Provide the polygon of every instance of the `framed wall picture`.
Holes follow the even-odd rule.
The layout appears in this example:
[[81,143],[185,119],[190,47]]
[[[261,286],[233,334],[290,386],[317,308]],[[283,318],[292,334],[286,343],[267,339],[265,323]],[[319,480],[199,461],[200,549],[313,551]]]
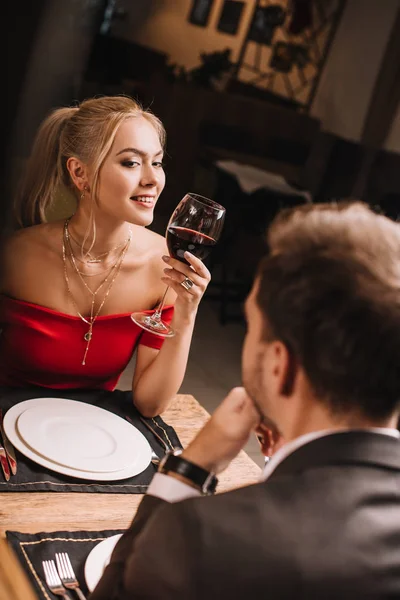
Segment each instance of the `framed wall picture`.
[[276,28],[282,26],[284,23],[286,15],[285,11],[281,5],[271,5],[264,7],[257,7],[255,10],[248,37],[249,40],[254,41],[259,44],[271,45]]
[[222,8],[217,28],[219,31],[233,35],[237,33],[239,26],[244,6],[244,2],[235,0],[225,0]]
[[215,0],[192,0],[192,4],[188,19],[189,22],[195,25],[201,26],[203,27],[207,26],[211,10]]

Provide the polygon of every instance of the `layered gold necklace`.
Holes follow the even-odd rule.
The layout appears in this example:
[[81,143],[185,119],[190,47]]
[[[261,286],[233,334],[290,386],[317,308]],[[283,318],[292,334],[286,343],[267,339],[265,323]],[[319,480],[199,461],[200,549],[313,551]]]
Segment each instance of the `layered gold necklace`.
[[[107,256],[111,254],[115,251],[123,247],[124,247],[131,235],[131,229],[129,229],[129,233],[128,238],[123,241],[109,250],[102,253],[96,256],[92,255],[90,251],[86,253],[87,258],[83,259],[76,256],[75,259],[82,263],[87,264],[94,264],[103,262]],[[80,246],[79,242],[74,238],[70,232],[67,227],[69,241],[73,241],[77,246]]]
[[[64,270],[67,292],[71,300],[78,315],[89,327],[87,331],[84,335],[84,339],[86,342],[86,346],[82,362],[82,366],[86,364],[86,359],[91,341],[93,336],[93,326],[100,312],[103,307],[121,267],[123,261],[130,244],[132,232],[130,230],[128,238],[121,244],[97,257],[109,254],[115,249],[122,248],[114,264],[104,271],[108,274],[94,291],[89,287],[84,279],[85,274],[78,270],[76,261],[77,257],[74,254],[71,243],[71,237],[68,228],[69,219],[67,219],[64,225],[62,251]],[[74,298],[70,286],[67,265],[67,250],[71,265],[84,287],[91,295],[91,303],[90,314],[87,318],[82,315]],[[99,304],[97,310],[95,310],[96,295],[105,287],[105,292],[102,300]],[[102,262],[100,260],[95,262]]]

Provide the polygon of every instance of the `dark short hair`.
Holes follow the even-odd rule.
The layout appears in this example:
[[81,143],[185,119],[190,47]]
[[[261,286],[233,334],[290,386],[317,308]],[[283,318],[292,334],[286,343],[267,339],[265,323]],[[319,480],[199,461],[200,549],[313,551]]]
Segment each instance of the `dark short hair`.
[[265,320],[264,337],[283,341],[303,368],[318,398],[327,402],[334,412],[360,412],[373,419],[385,419],[398,408],[400,396],[400,224],[373,212],[361,202],[306,205],[280,213],[271,226],[268,233],[269,255],[262,260],[259,269],[259,285],[257,301]]

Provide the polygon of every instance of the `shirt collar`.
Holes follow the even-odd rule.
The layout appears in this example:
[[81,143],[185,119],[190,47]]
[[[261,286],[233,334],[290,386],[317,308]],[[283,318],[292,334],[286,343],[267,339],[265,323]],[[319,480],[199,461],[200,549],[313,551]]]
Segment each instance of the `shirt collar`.
[[[285,444],[276,452],[266,464],[262,472],[261,480],[264,481],[268,479],[272,473],[282,461],[296,450],[314,440],[320,438],[337,433],[353,431],[361,431],[356,429],[326,429],[328,430],[317,431],[305,434]],[[400,433],[397,429],[376,427],[361,429],[364,431],[386,435],[400,439]]]

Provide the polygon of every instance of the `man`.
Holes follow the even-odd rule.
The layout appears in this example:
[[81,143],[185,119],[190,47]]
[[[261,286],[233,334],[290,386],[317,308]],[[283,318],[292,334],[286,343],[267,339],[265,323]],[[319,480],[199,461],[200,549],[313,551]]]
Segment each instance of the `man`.
[[[154,478],[132,524],[115,549],[112,559],[91,599],[153,599],[168,600],[261,598],[308,600],[400,599],[400,441],[396,426],[399,416],[400,376],[400,225],[374,213],[361,203],[302,207],[278,216],[268,235],[270,253],[262,262],[252,291],[246,303],[248,330],[243,351],[243,388],[233,390],[182,455],[169,457]],[[199,489],[213,489],[212,475],[221,472],[243,447],[252,431],[272,425],[285,441],[268,462],[261,483],[223,494],[201,498]]]

